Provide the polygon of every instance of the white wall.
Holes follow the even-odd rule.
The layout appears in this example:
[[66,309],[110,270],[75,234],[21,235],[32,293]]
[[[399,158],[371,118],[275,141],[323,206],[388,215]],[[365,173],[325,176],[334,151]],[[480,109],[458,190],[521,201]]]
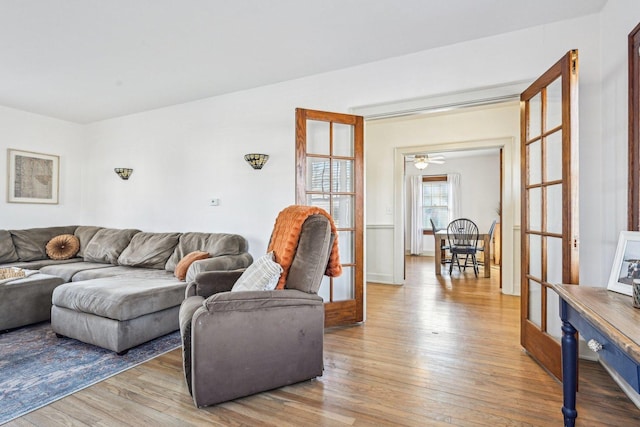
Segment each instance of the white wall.
[[[83,127],[77,124],[54,119],[0,106],[0,192],[0,229],[17,229],[44,226],[79,224],[82,208],[81,186],[84,163],[83,142]],[[8,173],[7,148],[55,155],[59,156],[59,204],[28,204],[7,202],[7,185]]]
[[601,79],[602,102],[600,108],[586,109],[581,105],[581,116],[586,120],[599,120],[597,137],[581,147],[580,156],[580,222],[581,237],[580,266],[581,283],[590,286],[603,286],[610,273],[619,233],[627,228],[628,130],[628,77],[627,36],[640,20],[640,2],[632,0],[616,0],[607,2],[600,15],[601,29],[599,33],[602,46]]

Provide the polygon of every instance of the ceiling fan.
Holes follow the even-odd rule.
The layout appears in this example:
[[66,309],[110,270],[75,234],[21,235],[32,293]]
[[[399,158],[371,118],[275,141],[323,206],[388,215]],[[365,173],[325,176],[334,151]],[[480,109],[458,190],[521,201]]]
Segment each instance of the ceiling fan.
[[413,159],[414,165],[417,169],[424,170],[430,163],[437,164],[443,164],[445,157],[440,155],[416,154]]

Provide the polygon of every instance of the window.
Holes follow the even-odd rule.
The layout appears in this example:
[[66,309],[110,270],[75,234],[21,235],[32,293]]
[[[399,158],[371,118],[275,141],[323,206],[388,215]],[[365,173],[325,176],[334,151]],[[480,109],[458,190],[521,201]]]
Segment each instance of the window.
[[423,229],[425,234],[432,234],[431,219],[438,229],[446,228],[449,222],[449,215],[448,198],[449,188],[446,176],[423,176],[422,191],[423,189]]

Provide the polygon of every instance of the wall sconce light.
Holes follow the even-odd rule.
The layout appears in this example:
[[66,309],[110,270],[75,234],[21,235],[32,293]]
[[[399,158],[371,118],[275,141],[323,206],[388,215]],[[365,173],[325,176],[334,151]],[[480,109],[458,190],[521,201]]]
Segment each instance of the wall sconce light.
[[117,175],[124,180],[128,180],[131,175],[133,171],[133,169],[129,168],[115,168],[114,170]]
[[245,155],[244,158],[251,166],[254,169],[261,169],[265,165],[269,158],[269,155],[265,154],[251,153]]

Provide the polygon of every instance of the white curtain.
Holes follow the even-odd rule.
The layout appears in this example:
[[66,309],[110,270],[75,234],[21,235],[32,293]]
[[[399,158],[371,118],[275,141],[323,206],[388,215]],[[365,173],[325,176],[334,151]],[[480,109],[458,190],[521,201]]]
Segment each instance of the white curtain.
[[453,173],[448,175],[447,173],[448,191],[449,223],[455,219],[460,218],[461,214],[461,204],[460,173]]
[[410,254],[415,255],[420,255],[422,252],[423,226],[422,221],[423,202],[422,191],[422,175],[417,175],[408,177],[408,188],[409,186],[408,196],[410,208],[409,211],[409,228]]

